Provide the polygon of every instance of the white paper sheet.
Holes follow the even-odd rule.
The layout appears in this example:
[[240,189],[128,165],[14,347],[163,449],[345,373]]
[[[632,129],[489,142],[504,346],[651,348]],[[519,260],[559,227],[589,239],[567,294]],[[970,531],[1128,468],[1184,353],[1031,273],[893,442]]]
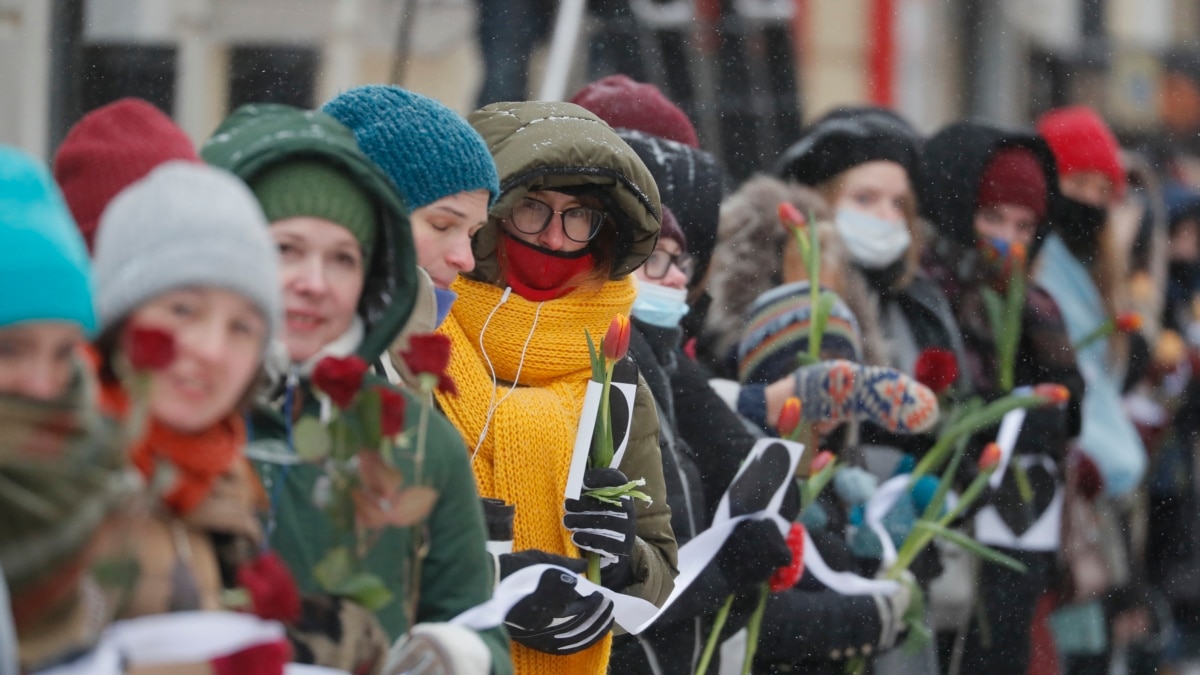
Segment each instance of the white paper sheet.
[[[976,516],[974,526],[976,539],[983,544],[1030,551],[1058,551],[1061,535],[1061,522],[1064,496],[1062,486],[1057,486],[1051,502],[1029,529],[1019,536],[1010,529],[993,506],[985,506]],[[1043,456],[1025,456],[1017,459],[1027,468],[1039,464],[1045,467],[1055,476],[1056,470],[1052,461]]]
[[571,499],[580,499],[583,478],[591,448],[597,413],[600,403],[602,392],[602,384],[593,380],[588,380],[585,397],[573,450],[572,459],[567,479],[565,491],[565,497]]

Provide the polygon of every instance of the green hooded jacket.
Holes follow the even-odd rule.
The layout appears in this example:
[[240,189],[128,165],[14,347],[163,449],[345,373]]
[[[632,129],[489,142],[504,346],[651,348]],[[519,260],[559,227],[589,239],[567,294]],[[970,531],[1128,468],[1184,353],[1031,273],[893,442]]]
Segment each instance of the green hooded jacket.
[[[378,200],[380,218],[374,256],[359,308],[366,330],[356,354],[374,364],[404,326],[415,303],[418,286],[415,253],[405,208],[385,175],[361,153],[350,131],[326,114],[276,105],[250,105],[239,109],[222,124],[200,151],[203,159],[248,180],[275,163],[296,157],[317,158],[332,162],[360,180]],[[424,482],[438,491],[438,500],[426,522],[429,548],[420,570],[421,590],[416,619],[420,622],[444,622],[491,597],[493,576],[480,503],[462,437],[439,412],[430,412]],[[350,533],[337,530],[313,497],[321,472],[316,466],[300,462],[289,442],[291,425],[284,413],[284,400],[290,401],[292,422],[304,415],[318,416],[320,406],[306,378],[294,376],[271,402],[257,407],[251,417],[251,443],[247,450],[273,505],[267,525],[271,545],[288,564],[302,590],[319,591],[311,570],[330,549],[350,541]],[[405,565],[414,552],[409,529],[388,528],[365,558],[368,570],[380,576],[396,598],[376,614],[393,641],[408,629],[403,606],[408,577]],[[512,673],[506,632],[500,627],[479,633],[492,655],[492,673]],[[415,428],[423,401],[404,391],[407,404],[405,431]],[[400,451],[400,471],[412,476],[409,453]]]

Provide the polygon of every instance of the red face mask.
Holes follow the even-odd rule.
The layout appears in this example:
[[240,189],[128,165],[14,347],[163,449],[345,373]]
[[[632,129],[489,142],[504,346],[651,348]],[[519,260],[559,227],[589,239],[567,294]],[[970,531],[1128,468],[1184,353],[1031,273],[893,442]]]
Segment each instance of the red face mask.
[[525,242],[505,233],[502,240],[507,261],[507,283],[518,294],[528,300],[536,302],[556,299],[574,290],[575,286],[567,285],[570,281],[588,272],[594,264],[593,256],[587,248],[571,253],[554,252]]

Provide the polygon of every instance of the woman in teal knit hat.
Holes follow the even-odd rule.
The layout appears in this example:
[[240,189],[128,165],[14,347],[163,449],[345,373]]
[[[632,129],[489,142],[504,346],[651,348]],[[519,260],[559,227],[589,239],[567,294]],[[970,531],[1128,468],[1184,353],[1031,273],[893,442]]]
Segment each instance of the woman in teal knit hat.
[[[258,407],[251,420],[255,441],[247,451],[271,501],[267,527],[271,545],[286,561],[304,591],[319,590],[314,569],[330,549],[348,543],[353,533],[340,530],[314,499],[314,489],[323,474],[317,465],[298,462],[291,444],[293,425],[302,415],[320,416],[322,406],[310,382],[314,366],[325,357],[356,355],[374,365],[411,316],[418,288],[416,258],[405,210],[388,177],[361,152],[351,132],[327,114],[279,105],[250,105],[233,112],[200,151],[205,160],[241,176],[258,198],[280,251],[285,320],[282,337],[289,358],[271,368],[281,381],[267,404]],[[425,482],[437,492],[437,501],[423,523],[427,550],[421,562],[419,601],[410,627],[404,606],[409,595],[407,565],[418,545],[413,528],[385,527],[366,555],[365,567],[385,583],[394,599],[375,613],[393,641],[410,631],[410,647],[426,646],[425,654],[448,672],[476,675],[511,672],[506,635],[499,629],[478,633],[447,623],[456,615],[490,598],[492,578],[481,509],[462,439],[437,411],[430,416],[424,465]],[[421,402],[406,393],[405,429],[415,427]],[[397,449],[398,462],[412,453]],[[354,627],[340,626],[338,633],[351,633]],[[400,646],[392,657],[405,656]]]

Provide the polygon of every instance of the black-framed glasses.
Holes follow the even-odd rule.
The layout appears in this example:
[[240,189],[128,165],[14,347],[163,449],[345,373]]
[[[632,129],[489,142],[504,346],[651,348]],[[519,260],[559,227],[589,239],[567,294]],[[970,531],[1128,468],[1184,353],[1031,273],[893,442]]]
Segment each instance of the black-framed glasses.
[[694,260],[688,253],[684,252],[677,255],[672,255],[661,249],[656,249],[649,257],[643,265],[643,272],[648,279],[660,279],[666,276],[669,271],[671,265],[675,265],[690,281],[695,268]]
[[581,206],[559,211],[552,209],[550,205],[530,197],[524,197],[512,210],[510,219],[514,227],[523,234],[534,235],[539,234],[547,228],[556,214],[562,218],[564,236],[577,243],[586,243],[596,236],[605,218],[604,212],[593,208]]

